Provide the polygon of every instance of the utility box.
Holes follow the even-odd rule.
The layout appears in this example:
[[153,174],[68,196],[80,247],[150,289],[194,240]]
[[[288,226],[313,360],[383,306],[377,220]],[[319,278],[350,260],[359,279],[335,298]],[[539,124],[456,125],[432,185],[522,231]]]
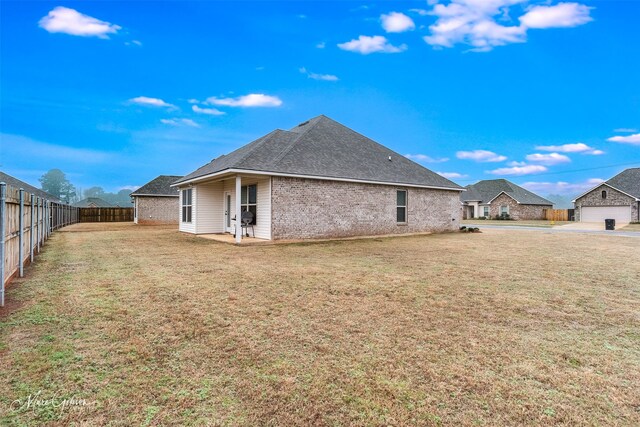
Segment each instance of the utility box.
[[605,230],[615,230],[615,219],[605,219]]

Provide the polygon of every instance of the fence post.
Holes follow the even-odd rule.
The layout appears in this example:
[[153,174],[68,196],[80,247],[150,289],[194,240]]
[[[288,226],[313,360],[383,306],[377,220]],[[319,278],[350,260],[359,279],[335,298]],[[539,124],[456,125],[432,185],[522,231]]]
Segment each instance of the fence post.
[[4,307],[5,279],[5,218],[6,214],[5,213],[6,207],[5,203],[6,199],[6,185],[4,182],[0,182],[0,307]]
[[24,277],[24,264],[23,266],[24,258],[24,247],[23,249],[24,241],[24,189],[20,187],[19,192],[19,228],[18,232],[19,242],[18,254],[19,268],[19,277]]
[[39,207],[40,199],[38,196],[36,199],[36,207],[35,205],[36,213],[36,245],[37,253],[40,253],[40,229],[41,231],[40,224],[40,214]]
[[35,195],[31,193],[30,208],[30,262],[33,263],[34,261],[34,228],[35,206]]

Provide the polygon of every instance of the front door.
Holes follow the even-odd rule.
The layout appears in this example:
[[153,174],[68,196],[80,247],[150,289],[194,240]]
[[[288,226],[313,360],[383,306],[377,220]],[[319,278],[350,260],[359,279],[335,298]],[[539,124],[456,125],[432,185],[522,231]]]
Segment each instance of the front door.
[[233,233],[234,231],[232,227],[231,214],[232,200],[231,196],[231,192],[224,192],[224,228],[226,232]]

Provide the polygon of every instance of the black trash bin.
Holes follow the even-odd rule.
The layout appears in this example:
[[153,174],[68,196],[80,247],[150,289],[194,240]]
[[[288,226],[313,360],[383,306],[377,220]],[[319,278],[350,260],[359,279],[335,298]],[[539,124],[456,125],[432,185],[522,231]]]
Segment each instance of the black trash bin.
[[605,219],[605,230],[615,230],[615,219]]

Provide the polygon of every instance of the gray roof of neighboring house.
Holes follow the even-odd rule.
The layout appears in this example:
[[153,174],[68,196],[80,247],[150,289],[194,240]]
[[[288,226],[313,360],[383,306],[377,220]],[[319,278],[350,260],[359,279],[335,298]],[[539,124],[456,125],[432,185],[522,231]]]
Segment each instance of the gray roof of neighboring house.
[[470,201],[479,201],[483,204],[488,203],[503,192],[514,199],[521,204],[540,205],[553,205],[552,202],[537,195],[511,182],[504,179],[496,179],[494,180],[484,180],[472,185],[467,185],[467,192],[461,193],[461,201],[465,202]]
[[116,206],[100,198],[96,197],[88,197],[78,202],[73,204],[74,207],[94,207],[91,205],[95,205],[95,207],[114,207]]
[[33,194],[38,197],[43,198],[52,202],[61,203],[60,199],[50,194],[27,183],[5,173],[0,171],[0,182],[5,182],[6,184],[18,189],[22,188],[27,192]]
[[444,188],[462,190],[460,186],[368,138],[325,116],[321,115],[305,122],[288,131],[276,130],[238,149],[227,155],[223,155],[177,181],[179,183],[229,169],[235,169],[317,177],[380,182]]
[[161,175],[131,193],[132,197],[143,195],[170,196],[179,196],[179,190],[170,185],[183,176]]
[[629,168],[620,173],[607,181],[605,182],[613,187],[626,193],[640,200],[640,168]]

